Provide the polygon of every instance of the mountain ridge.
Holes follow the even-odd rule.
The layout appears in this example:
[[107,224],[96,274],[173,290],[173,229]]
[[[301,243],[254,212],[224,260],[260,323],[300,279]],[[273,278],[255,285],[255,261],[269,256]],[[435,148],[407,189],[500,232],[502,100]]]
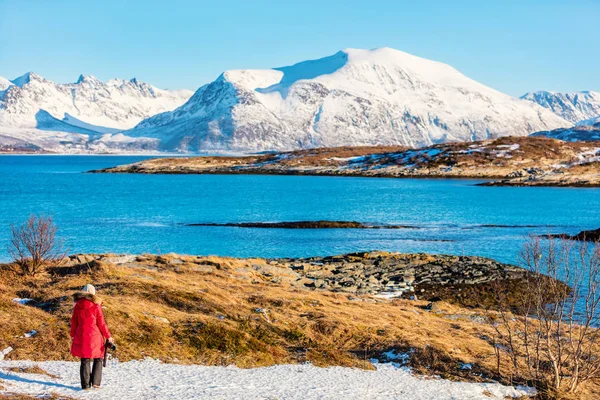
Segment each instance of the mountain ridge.
[[[0,133],[55,152],[142,151],[192,152],[215,151],[229,152],[279,151],[319,147],[394,145],[421,147],[447,142],[487,140],[505,136],[522,136],[572,127],[573,123],[552,110],[529,99],[512,97],[467,77],[450,65],[422,58],[389,47],[369,50],[348,48],[325,57],[276,68],[227,70],[194,92],[163,91],[136,79],[114,79],[104,82],[91,75],[81,75],[74,83],[56,84],[32,72],[15,79],[16,84],[0,78]],[[159,102],[168,97],[168,108]]]
[[510,135],[524,136],[540,130],[548,130],[571,125],[566,121],[538,105],[503,94],[465,76],[449,65],[421,58],[391,48],[382,48],[374,50],[346,49],[324,58],[300,62],[290,66],[264,70],[232,70],[223,72],[215,81],[203,86],[183,105],[177,109],[148,118],[124,134],[131,136],[157,138],[165,150],[193,151],[204,150],[289,150],[297,148],[374,145],[403,145],[415,147],[450,141],[478,140]]
[[575,125],[583,121],[592,119],[600,116],[600,92],[590,91],[568,92],[540,91],[525,93],[521,98],[538,104]]

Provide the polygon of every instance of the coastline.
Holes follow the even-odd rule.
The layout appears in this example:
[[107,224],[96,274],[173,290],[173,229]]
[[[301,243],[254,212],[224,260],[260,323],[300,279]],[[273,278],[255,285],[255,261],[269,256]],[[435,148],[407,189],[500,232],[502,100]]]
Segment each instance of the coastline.
[[273,175],[430,179],[458,179],[481,180],[475,185],[488,186],[512,186],[516,187],[533,186],[593,188],[600,187],[600,147],[591,142],[570,143],[546,138],[523,137],[518,138],[507,137],[488,141],[437,145],[422,149],[410,149],[398,147],[361,147],[325,148],[239,157],[231,156],[207,156],[151,159],[132,164],[90,171],[89,173],[188,174]]

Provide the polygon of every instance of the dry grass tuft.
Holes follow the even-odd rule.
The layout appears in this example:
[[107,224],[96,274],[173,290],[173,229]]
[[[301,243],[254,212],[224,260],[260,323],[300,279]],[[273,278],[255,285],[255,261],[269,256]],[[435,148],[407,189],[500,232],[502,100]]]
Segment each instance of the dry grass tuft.
[[36,365],[32,367],[14,367],[8,368],[8,371],[19,373],[32,374],[43,375],[56,379],[60,379],[60,377],[56,375],[50,373]]
[[38,395],[31,395],[21,394],[9,392],[0,393],[0,399],[13,400],[37,400],[41,399],[50,400],[75,400],[75,398],[54,393]]

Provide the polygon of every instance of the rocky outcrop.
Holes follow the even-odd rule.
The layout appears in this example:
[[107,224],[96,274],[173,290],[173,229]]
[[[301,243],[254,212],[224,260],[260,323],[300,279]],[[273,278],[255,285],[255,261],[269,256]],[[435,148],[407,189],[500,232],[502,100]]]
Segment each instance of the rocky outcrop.
[[186,224],[186,226],[223,227],[259,228],[284,229],[415,229],[418,227],[403,225],[368,224],[354,221],[338,221],[320,220],[318,221],[300,221],[278,222],[258,222],[236,223],[198,223]]
[[[297,272],[302,278],[299,283],[308,288],[345,292],[360,295],[368,294],[388,298],[400,297],[409,298],[414,296],[425,299],[432,299],[438,297],[451,301],[460,299],[461,291],[481,287],[481,294],[476,290],[471,293],[471,297],[488,297],[490,293],[485,293],[491,282],[504,282],[523,279],[527,275],[526,271],[518,267],[500,263],[494,260],[480,257],[421,254],[410,254],[379,252],[367,252],[325,257],[315,257],[303,259],[283,259],[271,260],[271,264],[285,266]],[[440,289],[444,288],[457,288],[456,292]],[[476,302],[484,302],[484,298],[479,299],[471,298]]]
[[553,239],[562,239],[583,241],[587,241],[596,242],[600,241],[600,228],[595,230],[585,230],[578,233],[574,235],[562,234],[555,234],[543,235],[542,237]]
[[321,257],[262,259],[241,259],[222,257],[205,257],[183,256],[173,254],[157,256],[152,255],[132,256],[98,255],[78,255],[70,257],[67,267],[60,267],[57,271],[78,271],[112,264],[138,269],[189,271],[203,273],[224,273],[233,278],[249,281],[291,286],[298,289],[331,291],[356,296],[370,295],[379,298],[417,298],[425,300],[444,300],[470,306],[492,306],[494,290],[499,290],[498,285],[502,285],[502,289],[516,295],[523,287],[520,283],[529,276],[527,270],[486,258],[471,256],[390,253],[376,251]]

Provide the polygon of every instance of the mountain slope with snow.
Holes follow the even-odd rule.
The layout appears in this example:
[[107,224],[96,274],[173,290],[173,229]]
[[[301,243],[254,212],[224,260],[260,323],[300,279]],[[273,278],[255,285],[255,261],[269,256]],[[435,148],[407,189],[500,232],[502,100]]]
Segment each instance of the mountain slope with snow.
[[510,135],[524,136],[537,131],[571,126],[568,122],[542,107],[527,100],[517,99],[487,87],[465,76],[450,66],[388,48],[372,50],[348,49],[318,60],[305,61],[292,66],[265,70],[227,70],[215,81],[198,89],[189,101],[174,111],[160,114],[145,120],[124,134],[137,137],[150,137],[161,141],[161,148],[165,150],[281,150],[327,146],[396,144],[414,147],[449,141],[471,141]]
[[159,113],[172,110],[183,104],[193,94],[189,90],[162,90],[134,78],[130,80],[115,79],[103,82],[92,76],[80,76],[76,83],[58,84],[30,72],[11,81],[0,77],[0,135],[20,140],[55,151],[63,151],[68,147],[84,145],[97,136],[114,133],[133,127],[143,119]]
[[[117,79],[103,82],[92,76],[80,76],[76,83],[58,84],[48,80],[32,72],[30,72],[12,81],[4,90],[4,94],[0,99],[0,126],[23,127],[32,128],[38,125],[38,114],[40,110],[59,120],[63,120],[68,123],[77,120],[84,124],[96,126],[97,131],[101,132],[106,129],[121,130],[131,128],[143,119],[161,112],[172,110],[184,103],[191,95],[190,91],[184,90],[176,91],[162,90],[135,79],[128,81]],[[5,84],[4,80],[0,80],[0,90]],[[83,127],[89,130],[89,125]]]
[[573,124],[578,124],[580,121],[592,119],[600,116],[600,92],[589,91],[565,93],[542,91],[527,93],[520,98],[534,102],[547,109]]
[[549,131],[541,131],[533,134],[530,136],[543,136],[547,137],[571,142],[580,141],[596,141],[600,140],[600,117],[588,120],[581,121],[575,126],[568,128],[561,128]]

